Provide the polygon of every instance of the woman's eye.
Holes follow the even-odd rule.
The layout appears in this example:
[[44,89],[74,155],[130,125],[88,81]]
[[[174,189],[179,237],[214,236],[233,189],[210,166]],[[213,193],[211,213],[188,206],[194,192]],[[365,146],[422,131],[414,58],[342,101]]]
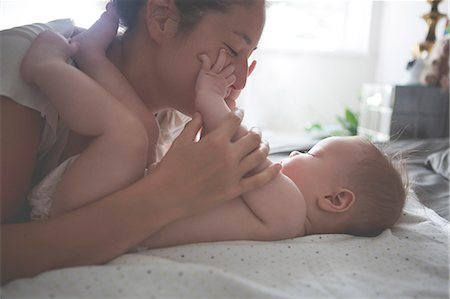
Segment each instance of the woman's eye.
[[238,56],[238,53],[230,46],[226,44],[225,45],[230,55],[234,57]]

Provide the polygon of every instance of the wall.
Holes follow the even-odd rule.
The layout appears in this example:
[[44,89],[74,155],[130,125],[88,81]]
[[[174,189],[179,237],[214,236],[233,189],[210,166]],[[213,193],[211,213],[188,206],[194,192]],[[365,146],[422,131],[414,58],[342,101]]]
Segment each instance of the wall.
[[[415,45],[425,40],[428,28],[425,22],[421,17],[422,15],[430,10],[430,5],[425,1],[383,1],[382,6],[380,28],[380,42],[378,46],[378,57],[375,78],[375,82],[398,83],[402,81],[404,74],[404,67],[410,58],[412,50]],[[449,1],[443,1],[439,6],[439,12],[449,14]],[[445,21],[441,20],[437,27],[436,36],[438,38],[442,37],[445,25]]]
[[[278,52],[259,49],[256,57],[258,65],[241,99],[241,105],[246,112],[245,121],[248,125],[260,127],[263,131],[268,130],[280,133],[301,133],[308,124],[318,122],[325,124],[336,123],[336,115],[343,115],[345,106],[357,111],[359,104],[358,94],[363,83],[370,82],[399,83],[404,76],[406,63],[410,60],[413,46],[425,39],[427,26],[420,16],[430,10],[430,5],[424,1],[375,1],[373,9],[372,28],[369,53],[363,54],[338,53],[332,54],[309,52]],[[439,6],[441,12],[448,12],[448,0]],[[442,21],[436,33],[442,35],[444,22]]]
[[269,129],[274,131],[295,132],[303,131],[304,126],[312,122],[320,122],[325,123],[334,122],[336,115],[343,113],[345,107],[358,107],[358,90],[363,82],[369,82],[373,80],[374,60],[371,55],[363,56],[321,54],[317,53],[296,53],[290,52],[281,54],[273,53],[263,53],[258,61],[257,69],[254,73],[243,96],[247,123],[257,126],[263,129]]

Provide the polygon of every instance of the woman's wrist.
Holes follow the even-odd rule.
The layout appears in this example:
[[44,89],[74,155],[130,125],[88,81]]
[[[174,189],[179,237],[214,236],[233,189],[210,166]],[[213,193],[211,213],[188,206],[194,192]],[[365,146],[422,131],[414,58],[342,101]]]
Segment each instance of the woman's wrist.
[[164,226],[172,222],[185,216],[186,213],[183,211],[177,203],[181,201],[181,194],[177,198],[176,191],[171,193],[171,186],[166,184],[161,176],[151,171],[151,173],[128,188],[127,192],[130,197],[135,199],[140,202],[139,207],[136,211],[136,216],[143,219],[151,217],[152,219],[151,227],[144,228],[149,236],[150,235]]

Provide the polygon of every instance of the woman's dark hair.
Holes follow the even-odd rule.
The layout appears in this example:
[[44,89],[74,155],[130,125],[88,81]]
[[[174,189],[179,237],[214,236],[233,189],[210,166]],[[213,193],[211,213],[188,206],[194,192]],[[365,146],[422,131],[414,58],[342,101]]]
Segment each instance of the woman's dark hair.
[[[210,10],[220,12],[227,12],[231,6],[238,4],[250,6],[259,0],[174,0],[174,3],[179,11],[181,16],[179,31],[185,32],[193,29],[195,25],[199,22],[206,11]],[[132,29],[136,23],[139,11],[146,2],[151,0],[113,0],[122,25],[128,29]]]

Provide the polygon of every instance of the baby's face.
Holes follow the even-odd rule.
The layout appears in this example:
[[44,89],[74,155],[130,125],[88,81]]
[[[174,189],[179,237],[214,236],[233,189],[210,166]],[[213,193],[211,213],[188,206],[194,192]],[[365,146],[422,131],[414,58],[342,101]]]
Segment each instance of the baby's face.
[[288,158],[282,162],[282,173],[289,177],[297,186],[303,194],[307,203],[312,199],[332,193],[333,189],[337,186],[344,184],[348,181],[348,177],[351,173],[349,169],[356,157],[361,157],[361,144],[358,137],[330,137],[319,142],[307,153],[292,152]]

